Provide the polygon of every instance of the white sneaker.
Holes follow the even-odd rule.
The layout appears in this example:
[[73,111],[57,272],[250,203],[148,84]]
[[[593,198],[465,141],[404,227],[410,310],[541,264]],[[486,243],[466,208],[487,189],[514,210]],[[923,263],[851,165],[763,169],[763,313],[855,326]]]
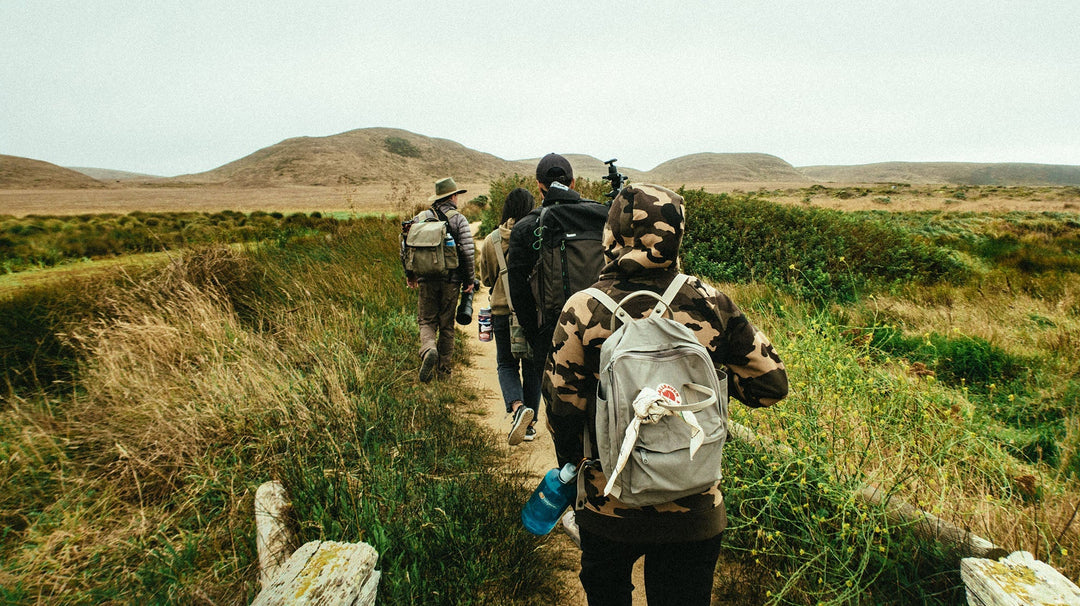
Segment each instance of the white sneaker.
[[534,417],[534,410],[525,406],[521,406],[515,411],[511,428],[508,437],[508,442],[511,446],[520,444],[524,440],[528,429]]
[[536,437],[537,433],[531,424],[527,429],[523,438],[524,441],[529,442],[533,441]]

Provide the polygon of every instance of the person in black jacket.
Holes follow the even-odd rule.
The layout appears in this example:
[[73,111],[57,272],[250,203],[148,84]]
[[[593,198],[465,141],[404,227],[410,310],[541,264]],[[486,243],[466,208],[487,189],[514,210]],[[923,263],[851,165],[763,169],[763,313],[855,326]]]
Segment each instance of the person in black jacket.
[[[544,212],[558,206],[564,211],[575,210],[574,214],[578,223],[596,232],[597,247],[594,271],[590,270],[591,275],[572,280],[588,285],[595,281],[603,261],[603,255],[599,240],[607,214],[607,207],[591,200],[583,198],[574,188],[574,173],[569,161],[561,155],[550,153],[540,160],[536,169],[536,178],[543,197],[541,205],[516,222],[511,233],[507,253],[507,264],[510,294],[523,332],[530,345],[538,374],[537,383],[542,378],[544,363],[549,353],[561,302],[555,310],[540,309],[530,282],[530,277],[541,255],[537,247],[537,227]],[[511,433],[522,425],[527,426],[537,418],[538,410],[522,407],[515,413]],[[582,271],[571,266],[570,271]],[[574,204],[574,209],[564,208]]]

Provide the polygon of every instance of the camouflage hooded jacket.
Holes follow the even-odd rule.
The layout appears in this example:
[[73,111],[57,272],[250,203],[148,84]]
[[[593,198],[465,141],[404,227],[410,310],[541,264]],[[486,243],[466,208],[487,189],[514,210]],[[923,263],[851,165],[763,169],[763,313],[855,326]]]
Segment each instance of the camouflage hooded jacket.
[[[618,301],[633,291],[647,289],[661,294],[678,273],[677,260],[684,228],[683,200],[677,194],[660,186],[631,184],[613,201],[603,236],[607,262],[595,286]],[[611,312],[592,296],[579,292],[567,300],[557,325],[543,383],[544,394],[548,404],[548,417],[559,463],[578,462],[584,455],[584,425],[588,422],[593,452],[598,452],[595,443],[595,395],[599,379],[600,349],[610,330]],[[752,407],[768,406],[787,396],[788,382],[785,368],[767,337],[753,326],[728,296],[692,276],[674,298],[671,308],[674,319],[691,328],[709,352],[715,366],[727,370],[729,395]],[[727,524],[719,483],[705,492],[655,506],[634,509],[602,494],[607,477],[597,466],[584,469],[584,490],[575,504],[579,526],[615,541],[672,542],[700,540],[717,535]],[[629,301],[626,311],[641,318],[652,305],[646,297]]]

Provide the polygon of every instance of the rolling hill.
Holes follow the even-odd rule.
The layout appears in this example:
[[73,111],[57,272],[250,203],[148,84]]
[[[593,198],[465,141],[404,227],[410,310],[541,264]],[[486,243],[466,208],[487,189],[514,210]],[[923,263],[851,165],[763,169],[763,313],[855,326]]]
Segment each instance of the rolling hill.
[[822,181],[853,183],[891,183],[976,185],[1031,185],[1035,186],[1062,185],[1080,185],[1080,166],[1019,163],[910,162],[888,162],[860,165],[838,166],[806,166],[798,169],[811,178]]
[[162,177],[154,175],[118,170],[107,169],[88,167],[65,167],[101,181],[143,181],[148,180],[161,179]]
[[[583,177],[593,180],[598,180],[608,174],[608,168],[604,161],[588,155],[567,153],[562,155],[567,158],[574,170],[575,177]],[[540,158],[527,159],[514,161],[514,172],[529,176],[533,175]],[[625,167],[616,162],[619,172],[626,176],[632,181],[638,181],[647,180],[647,172]]]
[[759,153],[699,153],[684,156],[662,163],[646,174],[649,179],[657,182],[672,184],[695,183],[740,182],[799,182],[810,181],[809,177],[801,173],[790,164],[775,156]]
[[0,188],[9,189],[70,189],[101,188],[107,186],[103,183],[80,172],[43,161],[8,155],[0,155]]
[[[85,168],[67,169],[43,161],[0,155],[0,188],[72,189],[76,188],[214,185],[247,188],[294,186],[334,186],[344,184],[388,184],[392,182],[429,182],[451,175],[460,183],[484,182],[503,174],[533,175],[538,158],[510,161],[466,147],[453,141],[428,137],[400,129],[364,128],[324,137],[299,137],[287,139],[207,172],[165,178],[107,169]],[[671,186],[728,183],[792,184],[821,182],[980,185],[1080,185],[1080,166],[1014,163],[892,162],[860,165],[795,167],[777,156],[761,153],[708,153],[680,156],[646,171],[619,166],[620,171],[634,181],[648,181]],[[608,173],[602,160],[588,155],[567,153],[577,175],[596,180]]]
[[290,185],[333,185],[352,183],[427,180],[453,175],[458,182],[483,181],[514,170],[513,164],[493,155],[469,149],[453,141],[427,137],[399,129],[370,128],[354,130],[325,137],[302,137],[292,138],[259,150],[245,157],[207,172],[176,177],[180,181],[251,187]]

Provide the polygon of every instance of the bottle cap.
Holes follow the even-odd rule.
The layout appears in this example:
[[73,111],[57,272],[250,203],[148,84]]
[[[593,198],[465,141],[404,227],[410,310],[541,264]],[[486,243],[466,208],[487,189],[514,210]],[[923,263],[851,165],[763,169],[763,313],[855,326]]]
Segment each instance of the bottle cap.
[[559,477],[560,481],[564,484],[568,483],[575,477],[576,473],[576,466],[572,463],[566,463],[561,469],[559,473]]

